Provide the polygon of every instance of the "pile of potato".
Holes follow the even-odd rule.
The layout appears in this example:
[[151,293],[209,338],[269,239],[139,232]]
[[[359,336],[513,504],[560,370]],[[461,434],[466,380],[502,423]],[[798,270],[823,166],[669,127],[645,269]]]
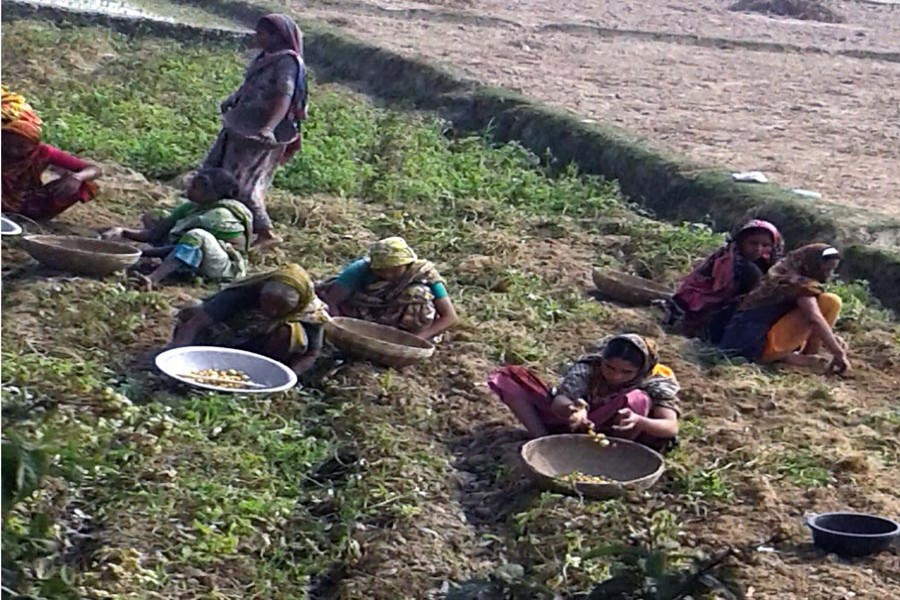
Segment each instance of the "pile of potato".
[[585,474],[579,471],[574,471],[560,478],[565,481],[571,483],[609,484],[614,482],[604,477]]
[[250,377],[242,371],[234,369],[201,369],[190,372],[185,376],[201,383],[216,385],[224,388],[233,389],[244,389],[249,387]]
[[587,433],[593,441],[603,447],[609,446],[610,442],[604,434],[596,432],[592,430]]

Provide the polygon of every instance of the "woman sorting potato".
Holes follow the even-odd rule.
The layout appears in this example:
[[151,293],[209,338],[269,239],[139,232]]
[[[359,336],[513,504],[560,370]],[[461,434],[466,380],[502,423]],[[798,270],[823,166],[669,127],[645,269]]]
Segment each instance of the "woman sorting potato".
[[556,433],[581,432],[597,432],[637,441],[650,447],[662,450],[673,445],[678,431],[677,395],[680,387],[672,371],[666,366],[659,364],[654,343],[636,334],[622,334],[602,341],[596,345],[596,350],[578,359],[565,375],[558,388],[552,390],[532,372],[522,366],[506,366],[489,375],[488,385],[511,410],[533,438]]
[[347,316],[401,329],[426,340],[436,337],[454,325],[458,318],[443,279],[430,261],[420,259],[402,237],[390,237],[374,243],[366,256],[349,264],[337,276],[321,285],[319,292],[333,316]]
[[226,288],[204,301],[201,306],[184,309],[179,313],[172,341],[172,346],[209,345],[241,349],[264,355],[284,363],[299,375],[310,369],[318,357],[323,345],[324,325],[330,318],[323,303],[315,296],[312,282],[306,271],[296,264],[289,264],[276,270],[246,279]]

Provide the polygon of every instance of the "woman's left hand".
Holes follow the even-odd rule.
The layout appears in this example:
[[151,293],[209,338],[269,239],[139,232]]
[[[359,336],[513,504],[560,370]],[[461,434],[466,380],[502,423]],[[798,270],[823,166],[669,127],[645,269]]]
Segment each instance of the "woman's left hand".
[[141,291],[149,292],[153,290],[153,282],[150,277],[140,273],[136,273],[136,287]]
[[644,417],[634,412],[628,408],[624,408],[618,411],[619,418],[617,423],[612,426],[612,428],[618,431],[632,431],[636,429],[639,429]]
[[274,143],[277,141],[275,137],[274,130],[270,128],[264,128],[260,130],[257,137],[262,141],[270,143]]
[[80,189],[83,183],[81,179],[74,174],[67,174],[46,184],[45,189],[52,194],[59,196],[71,196],[77,193]]

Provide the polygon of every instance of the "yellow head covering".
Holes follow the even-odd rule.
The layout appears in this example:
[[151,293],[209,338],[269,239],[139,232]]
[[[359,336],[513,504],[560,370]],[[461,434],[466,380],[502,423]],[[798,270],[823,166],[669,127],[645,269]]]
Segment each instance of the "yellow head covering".
[[402,237],[395,236],[378,241],[371,246],[368,255],[371,267],[377,269],[390,268],[409,265],[415,262],[418,258],[416,254]]
[[34,110],[22,95],[10,91],[4,84],[2,90],[2,130],[10,131],[36,143],[40,142],[42,125],[43,123]]
[[276,282],[284,284],[298,292],[299,298],[297,306],[288,314],[273,320],[270,326],[270,331],[282,325],[288,325],[291,329],[291,352],[306,347],[308,342],[306,335],[301,323],[322,324],[331,320],[325,304],[316,297],[313,281],[305,269],[293,262],[277,269],[244,279],[228,287],[238,288],[265,282]]

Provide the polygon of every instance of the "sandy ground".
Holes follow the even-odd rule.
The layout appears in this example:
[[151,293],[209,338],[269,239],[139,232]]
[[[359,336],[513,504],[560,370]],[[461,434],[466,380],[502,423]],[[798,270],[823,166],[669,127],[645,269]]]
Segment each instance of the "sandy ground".
[[[649,139],[659,147],[677,151],[700,163],[736,170],[760,169],[781,185],[819,191],[825,199],[900,217],[900,200],[892,183],[900,167],[900,63],[874,59],[860,59],[830,54],[714,48],[621,35],[603,36],[587,31],[559,31],[541,27],[552,23],[594,23],[603,27],[813,46],[829,51],[852,48],[880,52],[900,52],[900,6],[852,2],[828,3],[848,21],[837,25],[731,12],[728,2],[620,2],[576,0],[560,6],[536,2],[446,0],[430,3],[336,1],[310,5],[294,0],[286,0],[285,5],[306,18],[324,19],[362,38],[408,55],[428,58],[457,73],[516,90],[599,121],[614,123]],[[458,22],[460,15],[491,17],[489,21]],[[417,8],[412,12],[387,13],[377,8]],[[447,22],[446,13],[453,13],[456,22]]]

